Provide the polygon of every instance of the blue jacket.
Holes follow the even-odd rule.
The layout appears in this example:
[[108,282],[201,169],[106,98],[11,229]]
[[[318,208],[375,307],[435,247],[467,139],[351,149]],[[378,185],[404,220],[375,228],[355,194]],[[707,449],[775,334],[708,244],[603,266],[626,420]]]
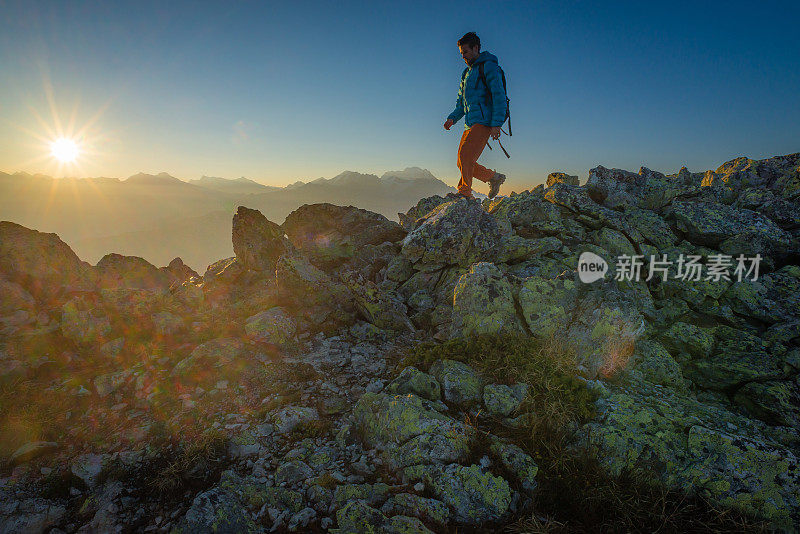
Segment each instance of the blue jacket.
[[[498,64],[497,57],[486,51],[482,51],[471,65],[467,67],[462,74],[462,81],[458,93],[455,110],[447,117],[455,123],[465,116],[465,130],[475,124],[481,124],[492,127],[502,125],[505,121],[507,104],[500,70]],[[484,63],[484,74],[492,96],[491,105],[484,83],[480,80],[479,69],[479,63]]]

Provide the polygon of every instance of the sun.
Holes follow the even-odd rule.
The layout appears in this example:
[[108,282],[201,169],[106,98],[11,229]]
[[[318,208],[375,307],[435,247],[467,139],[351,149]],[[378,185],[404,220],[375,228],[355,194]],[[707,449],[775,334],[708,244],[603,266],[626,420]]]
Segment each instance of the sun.
[[78,145],[74,140],[62,137],[55,140],[50,144],[52,156],[62,163],[71,163],[75,161],[80,151]]

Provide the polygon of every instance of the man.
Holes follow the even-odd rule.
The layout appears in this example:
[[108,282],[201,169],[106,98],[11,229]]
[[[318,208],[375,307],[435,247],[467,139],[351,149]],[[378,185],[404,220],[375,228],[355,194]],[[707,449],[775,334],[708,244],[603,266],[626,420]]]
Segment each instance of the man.
[[[474,32],[468,32],[457,43],[462,57],[468,66],[462,74],[462,79],[454,111],[449,115],[443,127],[447,130],[462,117],[465,117],[465,128],[459,145],[457,162],[461,175],[458,187],[459,194],[469,199],[474,198],[472,194],[472,181],[473,177],[489,184],[489,198],[495,198],[506,176],[476,163],[490,137],[497,140],[501,133],[501,127],[506,118],[506,97],[496,56],[486,51],[480,52],[480,40]],[[479,66],[483,62],[486,84],[480,79]],[[487,85],[491,96],[487,92]]]

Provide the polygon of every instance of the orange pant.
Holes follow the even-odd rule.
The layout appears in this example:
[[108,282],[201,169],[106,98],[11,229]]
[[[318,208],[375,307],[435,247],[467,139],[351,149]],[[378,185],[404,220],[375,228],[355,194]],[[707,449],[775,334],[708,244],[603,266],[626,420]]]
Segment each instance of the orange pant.
[[491,129],[487,126],[480,124],[476,124],[464,131],[461,138],[458,151],[457,163],[461,173],[461,177],[458,186],[459,193],[466,196],[472,196],[472,181],[473,177],[483,182],[487,182],[494,176],[494,171],[486,168],[476,162],[482,152],[488,141]]

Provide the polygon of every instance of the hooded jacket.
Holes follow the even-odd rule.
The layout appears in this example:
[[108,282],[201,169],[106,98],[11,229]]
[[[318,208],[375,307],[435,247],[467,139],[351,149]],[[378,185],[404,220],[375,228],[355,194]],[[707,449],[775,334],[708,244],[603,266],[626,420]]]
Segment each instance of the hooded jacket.
[[[491,127],[500,126],[505,122],[507,102],[497,57],[486,51],[482,51],[473,63],[462,72],[462,81],[460,85],[455,108],[448,118],[455,123],[465,116],[465,130],[475,124],[481,124]],[[492,97],[491,101],[487,93],[486,86],[480,79],[479,63],[484,63],[484,74]]]

